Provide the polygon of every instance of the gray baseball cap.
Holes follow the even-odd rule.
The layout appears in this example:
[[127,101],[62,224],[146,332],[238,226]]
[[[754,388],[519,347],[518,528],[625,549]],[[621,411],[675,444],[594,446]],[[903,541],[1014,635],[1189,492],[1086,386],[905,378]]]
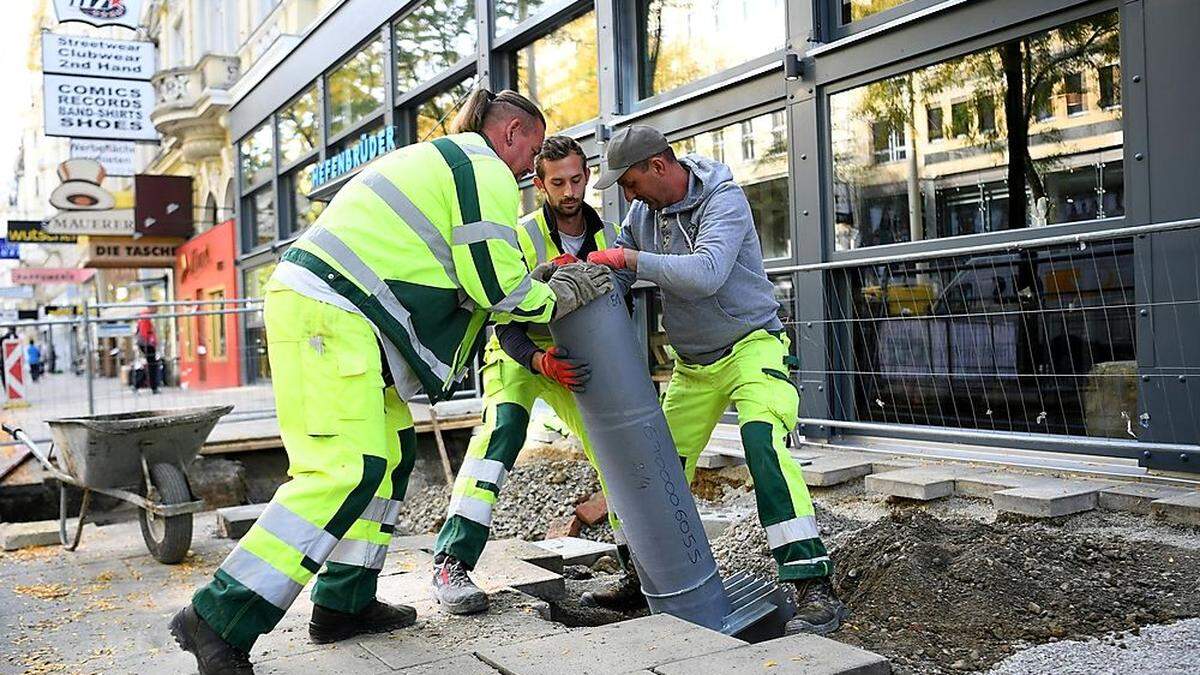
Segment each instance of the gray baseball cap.
[[616,132],[606,145],[606,159],[607,169],[600,174],[596,185],[596,189],[605,189],[616,183],[627,170],[635,164],[667,150],[669,145],[665,136],[654,128],[643,125],[633,125]]

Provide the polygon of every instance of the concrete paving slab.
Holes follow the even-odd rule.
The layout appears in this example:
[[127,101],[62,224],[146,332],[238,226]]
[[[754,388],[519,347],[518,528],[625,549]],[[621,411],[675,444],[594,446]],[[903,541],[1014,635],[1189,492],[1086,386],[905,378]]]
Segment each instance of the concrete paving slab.
[[873,473],[872,462],[868,459],[855,456],[842,456],[832,455],[814,460],[806,466],[802,466],[802,470],[806,484],[810,486],[821,487],[835,486]]
[[865,489],[869,492],[881,493],[888,496],[925,501],[947,497],[953,494],[956,477],[963,471],[942,467],[914,467],[899,470],[867,475],[864,480]]
[[268,504],[262,503],[239,506],[228,507],[217,509],[217,537],[237,540],[244,536],[266,509]]
[[542,602],[509,589],[491,594],[491,604],[488,612],[466,616],[451,615],[438,609],[425,590],[422,595],[412,601],[418,612],[418,621],[414,626],[387,634],[358,640],[358,644],[393,669],[402,669],[431,664],[500,645],[509,645],[567,633],[567,627],[543,619],[539,612]]
[[310,675],[314,673],[375,673],[387,670],[388,666],[360,645],[352,643],[341,643],[302,653],[259,662],[254,665],[255,675]]
[[999,511],[1014,513],[1035,517],[1058,517],[1095,509],[1099,491],[1113,484],[1080,480],[1050,480],[1041,483],[999,491],[992,494],[993,503]]
[[[547,601],[555,601],[561,598],[565,590],[564,578],[559,574],[511,555],[511,550],[504,546],[500,546],[501,542],[489,542],[476,566],[472,576],[479,587],[488,592],[511,588]],[[541,555],[553,555],[543,549],[537,548]],[[555,559],[561,567],[561,557],[554,555]]]
[[526,562],[556,573],[561,573],[564,563],[561,555],[543,548],[535,543],[514,538],[489,541],[484,552],[485,556],[490,552],[492,556],[503,556]]
[[[59,524],[57,520],[38,521],[0,524],[0,536],[3,540],[3,550],[9,551],[55,545],[59,545]],[[69,521],[69,534],[73,536],[74,524]],[[85,530],[89,529],[85,524]]]
[[718,469],[739,464],[743,464],[744,460],[729,454],[725,454],[707,449],[702,452],[697,461],[697,467],[707,469]]
[[452,658],[419,665],[397,671],[392,671],[403,675],[499,675],[499,671],[472,655],[462,655]]
[[1151,504],[1154,513],[1171,521],[1189,525],[1200,526],[1200,492],[1193,491],[1187,494],[1157,500]]
[[606,675],[635,672],[688,658],[712,654],[746,645],[742,641],[665,614],[660,614],[594,628],[575,630],[565,634],[535,639],[513,645],[495,646],[475,652],[481,659],[504,672],[525,675],[560,675],[564,673]]
[[1005,471],[981,471],[980,473],[966,474],[955,478],[955,493],[960,496],[984,498],[989,498],[997,491],[1029,486],[1053,480],[1043,476],[1035,476]]
[[1116,511],[1125,511],[1149,516],[1153,511],[1152,504],[1156,500],[1185,495],[1191,491],[1185,489],[1147,483],[1120,483],[1100,491],[1097,500],[1098,508]]
[[550,552],[560,557],[562,565],[581,565],[590,566],[606,554],[615,556],[617,547],[611,543],[594,541],[575,537],[563,537],[534,542],[533,544]]
[[774,675],[888,675],[891,671],[889,661],[883,656],[820,636],[800,634],[658,666],[653,671],[659,675],[703,675],[740,672],[765,672]]
[[734,514],[720,512],[705,512],[701,511],[700,516],[701,522],[706,534],[710,541],[716,538],[738,519]]
[[422,550],[433,553],[436,541],[436,534],[422,534],[420,535],[413,535],[397,536],[393,537],[389,545],[389,551],[412,550]]

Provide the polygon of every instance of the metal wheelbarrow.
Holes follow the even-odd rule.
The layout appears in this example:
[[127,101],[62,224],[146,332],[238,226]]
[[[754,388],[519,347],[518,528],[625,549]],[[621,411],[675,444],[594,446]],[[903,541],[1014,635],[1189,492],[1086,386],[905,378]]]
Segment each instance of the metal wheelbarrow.
[[[186,556],[192,538],[193,514],[203,509],[203,501],[193,499],[183,467],[195,458],[219,418],[232,411],[232,405],[76,417],[48,420],[53,441],[46,453],[21,429],[1,424],[3,431],[29,448],[35,457],[60,483],[59,538],[64,548],[73,551],[78,547],[93,491],[137,505],[144,542],[151,553],[160,563],[177,564]],[[69,538],[67,530],[67,496],[64,483],[83,490],[78,520],[73,537]]]

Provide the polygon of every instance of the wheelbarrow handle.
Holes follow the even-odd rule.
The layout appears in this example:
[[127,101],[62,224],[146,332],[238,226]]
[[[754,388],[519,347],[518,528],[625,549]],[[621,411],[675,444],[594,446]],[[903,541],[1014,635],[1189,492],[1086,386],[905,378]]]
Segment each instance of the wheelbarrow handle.
[[57,476],[61,473],[50,461],[48,455],[43,452],[26,432],[19,428],[10,426],[6,424],[0,424],[0,428],[8,435],[28,448],[37,460],[41,464],[53,474]]

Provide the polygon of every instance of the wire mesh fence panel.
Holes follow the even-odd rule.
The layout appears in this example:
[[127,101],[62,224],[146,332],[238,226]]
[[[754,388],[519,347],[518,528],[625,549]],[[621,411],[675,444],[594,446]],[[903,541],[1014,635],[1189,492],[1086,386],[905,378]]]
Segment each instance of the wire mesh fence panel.
[[[911,259],[852,267],[833,267],[824,271],[829,289],[823,317],[831,347],[823,367],[802,366],[803,378],[829,377],[840,385],[834,387],[835,408],[848,420],[994,431],[1137,439],[1145,421],[1139,398],[1146,379],[1138,370],[1136,317],[1140,309],[1136,293],[1147,271],[1135,267],[1133,237],[1111,238],[950,257]],[[1155,299],[1158,310],[1178,314],[1196,311],[1194,300]]]
[[49,438],[46,419],[213,405],[234,405],[234,411],[222,421],[222,425],[274,418],[274,406],[264,333],[261,329],[261,302],[217,299],[208,301],[112,305],[87,308],[87,315],[45,322],[20,322],[0,329],[19,338],[23,346],[34,344],[42,354],[42,372],[34,379],[26,359],[27,380],[23,399],[7,401],[3,417],[24,427],[39,439]]

